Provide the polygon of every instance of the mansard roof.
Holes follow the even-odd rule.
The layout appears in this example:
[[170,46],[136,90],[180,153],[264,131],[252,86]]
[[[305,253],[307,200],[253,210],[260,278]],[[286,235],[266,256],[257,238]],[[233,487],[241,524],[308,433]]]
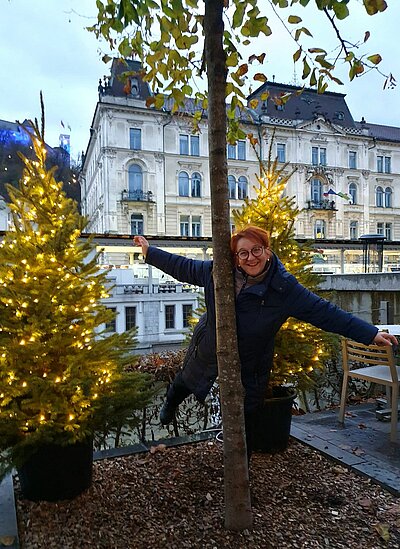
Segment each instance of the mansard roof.
[[[344,94],[327,91],[319,95],[315,89],[305,88],[299,95],[295,95],[294,92],[299,92],[302,88],[298,86],[271,82],[267,81],[249,96],[247,100],[259,99],[264,92],[268,92],[270,97],[265,101],[260,100],[255,110],[259,116],[266,116],[276,119],[297,120],[301,121],[312,120],[319,116],[323,116],[328,121],[335,125],[339,125],[343,127],[355,127],[355,123],[346,103]],[[281,109],[274,101],[274,98],[278,98],[288,93],[294,94]]]
[[365,132],[368,132],[368,136],[380,141],[400,142],[400,128],[398,127],[389,126],[377,124],[372,124],[365,122],[364,118],[359,122],[355,123],[357,128],[361,129]]

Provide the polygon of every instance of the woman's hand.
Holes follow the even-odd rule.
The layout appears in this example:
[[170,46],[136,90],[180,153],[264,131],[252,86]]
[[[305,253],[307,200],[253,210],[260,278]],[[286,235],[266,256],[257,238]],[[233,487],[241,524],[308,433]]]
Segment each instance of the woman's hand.
[[374,344],[382,346],[383,345],[393,345],[397,347],[399,343],[398,342],[397,338],[393,335],[385,332],[378,332],[373,341]]
[[144,257],[146,257],[149,246],[149,244],[147,240],[144,236],[136,235],[135,237],[134,235],[133,241],[136,246],[140,246],[142,249],[142,253]]

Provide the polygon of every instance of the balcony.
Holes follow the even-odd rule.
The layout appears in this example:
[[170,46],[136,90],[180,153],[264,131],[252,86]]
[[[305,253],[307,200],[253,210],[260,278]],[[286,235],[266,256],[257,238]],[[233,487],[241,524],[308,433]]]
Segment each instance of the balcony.
[[121,196],[121,200],[127,202],[154,202],[153,195],[152,191],[148,191],[146,192],[139,190],[135,190],[137,191],[123,191]]
[[309,200],[311,201],[307,201],[307,209],[312,210],[321,210],[338,211],[335,207],[335,203],[333,200],[329,200],[315,201]]

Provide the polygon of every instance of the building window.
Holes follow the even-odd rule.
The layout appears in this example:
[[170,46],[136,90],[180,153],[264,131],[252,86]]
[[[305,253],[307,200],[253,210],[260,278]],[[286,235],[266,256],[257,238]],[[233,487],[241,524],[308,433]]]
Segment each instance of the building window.
[[239,140],[237,144],[237,149],[238,157],[237,155],[238,160],[246,160],[246,142],[244,141]]
[[387,240],[392,240],[392,223],[388,223],[378,222],[377,225],[377,234],[381,235],[386,237]]
[[180,236],[188,237],[192,236],[193,237],[200,237],[202,233],[201,228],[202,221],[201,216],[180,215]]
[[[113,318],[113,319],[105,324],[105,329],[110,332],[116,332],[116,317]],[[108,309],[112,311],[115,315],[117,310],[116,307],[109,307]]]
[[190,319],[193,315],[193,308],[191,304],[183,304],[182,307],[183,328],[188,328],[190,325],[189,321]]
[[246,160],[246,142],[241,140],[239,140],[237,144],[231,145],[233,144],[228,144],[227,147],[227,155],[228,159],[233,160]]
[[355,151],[349,151],[349,168],[352,169],[357,169],[357,152]]
[[312,147],[312,165],[316,165],[315,166],[319,165],[326,166],[327,164],[326,148],[318,147]]
[[136,77],[132,77],[130,80],[130,94],[134,97],[138,97],[139,95],[140,90],[139,83],[138,79]]
[[195,135],[191,135],[190,138],[190,152],[191,156],[198,156],[200,155],[199,146],[199,136]]
[[246,177],[242,176],[240,176],[238,182],[238,199],[243,199],[247,198],[248,194],[248,182]]
[[228,176],[229,194],[229,198],[232,199],[236,199],[236,180],[234,176],[230,175]]
[[379,155],[377,157],[377,172],[380,173],[391,173],[391,157]]
[[180,172],[179,175],[179,196],[189,196],[189,176],[187,172]]
[[350,224],[350,239],[353,240],[357,240],[358,238],[358,222],[356,221],[351,221]]
[[144,235],[144,231],[143,214],[135,214],[135,213],[131,215],[131,235]]
[[234,176],[230,175],[228,176],[229,198],[232,199],[237,199],[242,200],[248,197],[248,179],[244,176],[240,176],[237,182]]
[[130,149],[135,150],[141,150],[142,146],[141,145],[141,129],[134,128],[130,128]]
[[324,220],[320,219],[315,221],[314,232],[314,238],[317,239],[325,239],[326,237],[326,224]]
[[197,172],[196,172],[192,174],[191,181],[191,196],[194,197],[201,197],[201,175]]
[[313,178],[311,181],[311,200],[313,203],[320,204],[322,201],[322,184],[321,180],[317,178]]
[[142,195],[143,191],[143,175],[142,168],[136,164],[130,165],[128,170],[129,184],[129,197],[132,199],[140,199]]
[[354,183],[350,183],[349,188],[349,194],[351,198],[351,204],[357,204],[357,185]]
[[380,185],[376,188],[375,195],[375,201],[376,207],[383,207],[383,198],[384,194],[383,189]]
[[[187,172],[180,172],[178,178],[179,196],[190,197],[188,196],[197,197],[201,197],[201,184],[202,180],[201,176],[198,172],[194,172],[190,179]],[[188,193],[190,189],[190,194]]]
[[283,163],[286,162],[286,145],[281,143],[278,143],[277,146],[277,157],[278,161]]
[[189,136],[187,135],[180,135],[180,155],[189,155]]
[[165,329],[174,329],[175,327],[175,305],[165,305]]
[[189,236],[189,216],[183,215],[185,216],[180,216],[180,236]]
[[386,187],[384,193],[385,203],[385,207],[387,208],[391,208],[392,206],[392,190],[390,187]]
[[189,155],[194,156],[199,156],[200,153],[199,148],[199,135],[185,135],[181,134],[179,138],[180,148],[180,154],[187,156]]
[[201,235],[201,217],[199,216],[192,216],[191,226],[192,228],[192,232],[191,236],[196,237],[200,237]]
[[131,329],[136,327],[136,307],[125,307],[125,330],[127,331]]

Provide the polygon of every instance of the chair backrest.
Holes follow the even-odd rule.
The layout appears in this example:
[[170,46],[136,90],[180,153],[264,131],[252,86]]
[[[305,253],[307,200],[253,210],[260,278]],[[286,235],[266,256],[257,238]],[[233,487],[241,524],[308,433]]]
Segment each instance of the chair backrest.
[[382,346],[374,345],[365,345],[343,337],[342,342],[343,368],[346,370],[351,370],[350,365],[354,363],[359,367],[362,366],[388,366],[390,370],[393,383],[398,382],[398,376],[393,349],[392,345],[386,345]]

